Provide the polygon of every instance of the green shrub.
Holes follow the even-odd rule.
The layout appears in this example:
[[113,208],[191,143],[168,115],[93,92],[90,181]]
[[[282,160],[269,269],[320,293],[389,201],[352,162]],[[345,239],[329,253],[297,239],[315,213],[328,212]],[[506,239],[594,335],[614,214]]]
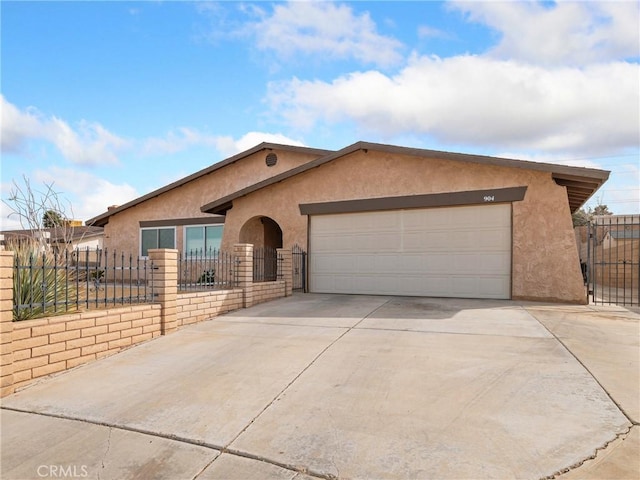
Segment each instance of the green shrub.
[[205,284],[213,284],[215,281],[215,269],[207,269],[209,270],[205,270],[198,281],[198,283]]
[[30,319],[68,311],[70,307],[66,304],[67,300],[75,301],[77,289],[73,270],[67,271],[57,257],[50,252],[40,253],[34,244],[21,244],[8,248],[15,252],[15,263],[13,283],[13,321]]

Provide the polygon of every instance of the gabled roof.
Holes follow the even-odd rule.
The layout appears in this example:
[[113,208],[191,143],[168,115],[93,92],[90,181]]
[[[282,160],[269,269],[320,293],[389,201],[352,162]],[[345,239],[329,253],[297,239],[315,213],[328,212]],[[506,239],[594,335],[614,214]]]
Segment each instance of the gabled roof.
[[201,211],[207,213],[224,214],[232,205],[233,200],[291,177],[307,171],[339,158],[360,150],[366,151],[371,150],[395,154],[483,164],[490,165],[550,172],[553,178],[559,185],[566,186],[571,212],[578,210],[609,177],[610,171],[580,167],[576,167],[479,155],[455,153],[366,142],[357,142],[338,151],[332,152],[302,165],[260,182],[202,206]]
[[311,154],[319,156],[323,156],[330,152],[330,150],[312,148],[279,144],[267,142],[262,142],[254,147],[212,165],[195,173],[131,201],[90,219],[85,222],[87,225],[102,226],[107,224],[111,216],[176,188],[178,188],[190,182],[213,172],[263,150],[274,149]]

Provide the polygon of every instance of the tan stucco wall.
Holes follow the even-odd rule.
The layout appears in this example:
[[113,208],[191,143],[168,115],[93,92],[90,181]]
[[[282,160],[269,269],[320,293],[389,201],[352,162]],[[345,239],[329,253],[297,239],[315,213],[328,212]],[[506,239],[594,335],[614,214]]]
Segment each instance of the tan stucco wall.
[[[207,217],[200,210],[201,206],[265,179],[276,175],[316,158],[316,156],[282,150],[272,150],[278,156],[277,165],[270,167],[265,166],[265,157],[271,150],[263,150],[172,190],[113,215],[105,227],[104,244],[106,248],[135,254],[139,254],[140,230],[140,221],[164,220],[173,219]],[[176,247],[180,252],[183,248],[183,227],[179,225],[176,229]]]
[[[558,186],[547,172],[434,159],[428,159],[371,151],[359,151],[235,200],[232,209],[227,212],[222,248],[228,248],[239,240],[239,232],[246,221],[257,215],[269,216],[279,224],[283,232],[283,247],[288,248],[297,243],[306,249],[308,217],[300,214],[299,204],[354,199],[525,186],[529,188],[523,201],[513,203],[512,298],[584,303],[586,299],[565,187]],[[210,196],[205,203],[215,199]]]

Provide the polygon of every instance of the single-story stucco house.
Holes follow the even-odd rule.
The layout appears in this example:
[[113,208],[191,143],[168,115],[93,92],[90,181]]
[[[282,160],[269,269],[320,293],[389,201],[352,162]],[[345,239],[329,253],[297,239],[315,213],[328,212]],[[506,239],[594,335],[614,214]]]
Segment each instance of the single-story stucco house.
[[145,255],[149,248],[175,248],[182,252],[201,247],[229,249],[236,243],[289,248],[297,244],[308,250],[308,289],[312,292],[541,300],[585,303],[586,297],[571,216],[607,179],[610,173],[602,170],[370,143],[358,142],[337,151],[264,143],[209,167],[87,221],[105,229],[105,245]]

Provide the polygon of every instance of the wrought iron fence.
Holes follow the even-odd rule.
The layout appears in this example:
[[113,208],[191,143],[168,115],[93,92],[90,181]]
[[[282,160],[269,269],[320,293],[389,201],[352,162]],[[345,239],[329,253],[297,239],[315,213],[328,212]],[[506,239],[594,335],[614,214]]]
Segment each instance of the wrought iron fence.
[[613,304],[635,306],[640,305],[640,216],[621,216],[596,217],[590,224],[588,228],[588,258],[584,269],[585,281],[588,286],[591,301],[595,304]]
[[297,244],[292,247],[292,256],[293,290],[304,292],[306,291],[306,263],[307,253]]
[[271,247],[259,247],[253,249],[253,282],[265,282],[274,281],[282,277],[281,270],[282,257],[278,254],[276,249]]
[[187,254],[180,254],[178,264],[179,277],[178,278],[178,289],[182,291],[193,290],[205,290],[230,289],[237,286],[237,279],[236,274],[238,261],[234,255],[217,249],[211,249],[205,250],[201,249],[189,251]]
[[58,252],[40,252],[32,249],[17,249],[14,259],[13,306],[14,321],[93,308],[145,303],[153,302],[153,267],[150,261],[119,252],[96,249],[88,249]]

